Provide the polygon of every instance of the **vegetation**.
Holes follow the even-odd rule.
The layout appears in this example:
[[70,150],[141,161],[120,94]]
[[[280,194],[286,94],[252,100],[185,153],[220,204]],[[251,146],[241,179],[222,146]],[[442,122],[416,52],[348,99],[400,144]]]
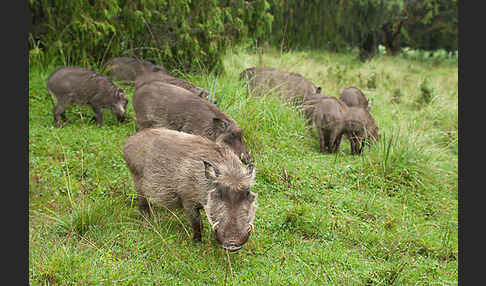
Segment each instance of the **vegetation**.
[[304,1],[294,0],[213,0],[209,1],[195,0],[178,0],[174,1],[144,0],[138,1],[116,0],[95,1],[89,0],[72,1],[54,0],[29,0],[31,27],[29,42],[29,53],[44,65],[49,65],[53,60],[58,65],[79,65],[100,68],[107,59],[117,56],[134,56],[162,63],[170,70],[186,73],[213,69],[217,74],[223,71],[223,55],[229,46],[241,44],[259,46],[271,45],[281,50],[312,49],[342,52],[357,48],[361,59],[366,61],[378,53],[378,47],[381,43],[390,55],[396,55],[405,47],[426,50],[444,49],[448,52],[457,51],[458,27],[457,0],[341,0]]
[[[402,56],[390,57],[380,54],[364,64],[358,60],[357,53],[339,54],[323,51],[281,51],[267,48],[260,56],[244,48],[232,47],[221,57],[226,74],[218,75],[213,72],[181,75],[186,79],[206,89],[215,91],[221,109],[234,118],[243,129],[247,147],[256,162],[257,174],[255,192],[259,194],[255,231],[241,251],[227,254],[215,241],[206,220],[202,243],[192,243],[189,224],[182,212],[172,212],[160,207],[152,220],[143,220],[136,207],[135,190],[122,154],[123,141],[137,130],[132,105],[128,105],[128,121],[120,124],[109,111],[105,113],[103,130],[90,121],[92,114],[90,107],[71,107],[66,112],[68,123],[60,129],[53,125],[53,100],[47,93],[45,81],[56,65],[42,65],[32,54],[29,76],[29,280],[31,285],[392,285],[456,285],[458,281],[458,202],[457,198],[458,162],[458,76],[457,59],[439,53],[425,56],[415,51],[408,51]],[[344,139],[336,155],[321,154],[316,132],[305,124],[304,116],[295,108],[271,97],[260,98],[249,95],[245,86],[238,79],[242,69],[259,64],[259,57],[265,65],[300,73],[322,87],[324,92],[337,96],[345,86],[359,87],[372,102],[371,112],[380,128],[381,137],[378,143],[366,149],[361,156],[351,156],[348,141]],[[131,100],[134,88],[123,86]],[[429,103],[421,101],[425,93]]]
[[191,72],[208,69],[222,72],[222,55],[229,44],[235,44],[244,39],[251,33],[251,37],[257,39],[270,33],[272,16],[265,12],[269,9],[265,0],[242,1],[214,0],[210,1],[196,0],[163,1],[155,0],[128,1],[122,0],[93,1],[89,0],[74,1],[53,0],[29,0],[29,6],[31,13],[30,54],[35,55],[46,66],[52,61],[64,65],[101,66],[107,59],[117,56],[136,56],[152,61],[164,63],[165,67],[173,71]]
[[329,49],[333,51],[344,51],[350,48],[359,48],[361,61],[369,59],[377,53],[378,46],[382,44],[390,55],[397,55],[403,47],[431,50],[444,49],[451,51],[457,50],[458,21],[457,0],[427,0],[423,1],[407,0],[354,0],[334,1],[330,0],[320,1],[271,0],[271,12],[274,17],[272,33],[272,40],[274,44],[282,49]]

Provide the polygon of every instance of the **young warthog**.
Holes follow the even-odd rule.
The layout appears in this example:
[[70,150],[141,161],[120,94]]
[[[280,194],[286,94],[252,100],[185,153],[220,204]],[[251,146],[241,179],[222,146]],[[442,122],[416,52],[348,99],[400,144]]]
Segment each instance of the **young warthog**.
[[297,73],[282,71],[273,68],[265,67],[252,67],[243,71],[240,75],[241,80],[247,78],[249,91],[257,95],[274,94],[283,97],[285,100],[299,104],[305,101],[310,97],[321,94],[321,88],[301,75]]
[[55,123],[58,127],[62,127],[59,116],[66,122],[65,110],[68,105],[87,105],[91,106],[94,112],[94,118],[101,129],[102,125],[102,108],[110,108],[120,122],[123,122],[128,101],[123,90],[115,85],[109,78],[86,68],[78,67],[60,67],[53,72],[47,80],[47,90],[57,98],[57,103],[53,110]]
[[349,107],[349,108],[344,117],[345,125],[345,129],[346,135],[350,142],[351,148],[351,154],[361,154],[366,142],[375,143],[378,139],[378,130],[379,130],[373,117],[370,113],[366,108],[358,107]]
[[170,209],[182,208],[191,223],[194,240],[201,241],[203,226],[199,210],[203,209],[215,233],[216,239],[224,249],[231,251],[239,250],[248,239],[253,227],[256,209],[256,194],[251,191],[251,187],[254,183],[255,175],[255,169],[252,165],[248,170],[226,144],[221,144],[220,139],[215,142],[203,137],[163,128],[149,128],[141,130],[126,139],[124,146],[124,157],[134,182],[134,186],[138,194],[138,207],[144,216],[150,214],[150,201]]
[[305,107],[312,115],[312,121],[316,128],[319,134],[320,152],[326,152],[333,153],[338,151],[342,136],[345,135],[350,140],[351,148],[351,154],[360,154],[364,148],[365,141],[375,142],[378,138],[378,128],[374,119],[367,109],[362,107],[349,107],[342,101],[332,96],[325,95],[308,101]]
[[318,132],[320,148],[320,152],[324,153],[327,151],[330,153],[334,153],[338,150],[345,127],[345,115],[349,109],[341,100],[329,95],[323,95],[325,96],[315,97],[311,100],[306,101],[306,105],[304,109],[308,117],[310,117]]
[[203,136],[214,141],[220,140],[228,145],[240,158],[244,163],[250,163],[250,156],[246,150],[245,146],[242,139],[242,130],[235,121],[211,103],[178,86],[158,81],[153,82],[138,86],[135,90],[132,103],[136,116],[137,123],[140,128],[157,127],[164,127],[170,129]]
[[116,80],[132,82],[136,79],[136,77],[146,73],[157,72],[166,74],[167,72],[165,68],[159,65],[155,65],[151,62],[135,58],[129,57],[118,57],[110,59],[106,64],[107,73]]
[[200,87],[196,86],[190,82],[183,79],[172,76],[164,73],[155,72],[153,73],[147,73],[140,76],[136,78],[135,83],[135,89],[145,84],[157,81],[175,85],[185,89],[189,91],[202,98],[206,99],[210,102],[216,104],[216,100],[210,95],[208,91]]
[[356,107],[362,107],[368,110],[370,110],[371,105],[368,100],[365,96],[360,89],[353,87],[348,87],[343,89],[340,96],[340,100],[342,100],[347,106],[351,107],[355,106]]

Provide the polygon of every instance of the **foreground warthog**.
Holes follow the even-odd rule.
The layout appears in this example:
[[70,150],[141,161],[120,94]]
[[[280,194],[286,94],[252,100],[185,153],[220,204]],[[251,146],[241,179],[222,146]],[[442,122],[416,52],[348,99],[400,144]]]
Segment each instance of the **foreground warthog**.
[[254,183],[255,175],[255,167],[247,169],[226,144],[222,144],[219,140],[215,142],[199,136],[162,128],[148,128],[140,131],[129,137],[125,142],[123,151],[125,160],[131,173],[138,196],[138,207],[143,215],[149,214],[151,210],[148,202],[152,202],[170,209],[182,208],[191,223],[194,240],[201,241],[203,226],[199,211],[203,208],[215,233],[216,239],[224,249],[231,251],[239,250],[248,239],[253,227],[256,209],[256,194],[251,191],[251,187]]
[[216,104],[216,100],[210,95],[208,91],[200,87],[196,86],[190,82],[183,79],[172,76],[164,73],[155,72],[153,73],[147,73],[140,76],[136,78],[135,83],[135,89],[145,84],[153,82],[158,81],[178,86],[187,90],[202,98],[206,99],[210,102]]
[[340,96],[340,100],[342,100],[347,106],[352,107],[362,107],[368,110],[370,110],[371,105],[368,100],[360,89],[353,87],[348,87],[343,89]]
[[297,73],[282,71],[273,68],[265,67],[252,67],[243,71],[240,75],[240,79],[247,79],[250,92],[251,92],[257,95],[274,94],[281,96],[286,100],[298,104],[300,104],[305,101],[310,97],[321,94],[321,88],[301,75]]
[[137,123],[140,128],[159,127],[164,127],[170,129],[203,136],[214,141],[219,140],[227,144],[240,158],[244,163],[249,163],[251,159],[246,149],[242,139],[242,130],[235,121],[223,112],[215,105],[178,86],[158,81],[153,82],[138,86],[135,90],[132,103],[136,116]]
[[306,102],[305,109],[311,113],[312,121],[316,128],[319,134],[320,152],[324,153],[327,151],[331,153],[337,152],[343,135],[345,135],[350,140],[351,150],[351,154],[360,154],[364,147],[366,141],[375,142],[378,138],[378,128],[374,119],[367,109],[362,107],[349,107],[342,101],[332,96],[325,95]]
[[94,112],[94,118],[101,129],[102,125],[102,108],[110,108],[120,122],[124,120],[124,115],[128,101],[123,90],[115,85],[109,78],[86,68],[78,67],[60,67],[53,72],[47,80],[47,90],[57,98],[57,103],[53,110],[55,123],[58,127],[62,127],[59,116],[66,122],[65,109],[70,105],[87,105],[91,106]]
[[136,77],[141,75],[141,74],[153,72],[160,72],[166,74],[167,72],[165,68],[159,65],[155,65],[151,62],[135,58],[129,57],[117,57],[109,60],[106,64],[106,68],[110,76],[116,80],[132,82],[136,79]]

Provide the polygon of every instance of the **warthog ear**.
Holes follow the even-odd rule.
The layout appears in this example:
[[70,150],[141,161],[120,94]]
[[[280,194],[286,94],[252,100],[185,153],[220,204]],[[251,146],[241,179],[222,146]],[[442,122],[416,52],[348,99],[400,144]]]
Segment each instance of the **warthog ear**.
[[317,94],[321,94],[322,90],[320,86],[318,88],[317,86],[316,92]]
[[203,98],[205,98],[205,91],[204,90],[200,90],[198,96],[198,97]]
[[210,180],[213,181],[219,177],[220,173],[220,171],[210,163],[206,161],[203,161],[205,168],[205,173],[206,177]]
[[118,88],[117,93],[117,97],[120,98],[120,99],[125,97],[125,93],[123,89],[122,88]]
[[215,118],[217,117],[213,118],[213,122],[215,129],[220,130],[222,132],[226,131],[229,125],[229,124],[226,120],[219,118]]

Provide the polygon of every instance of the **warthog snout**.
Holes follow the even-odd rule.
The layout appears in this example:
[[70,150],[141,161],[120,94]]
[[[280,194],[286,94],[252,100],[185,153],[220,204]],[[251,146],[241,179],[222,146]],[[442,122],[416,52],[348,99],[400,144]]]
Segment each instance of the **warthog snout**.
[[247,228],[244,230],[233,232],[232,233],[230,229],[230,234],[224,230],[229,230],[218,226],[219,223],[216,223],[213,227],[215,234],[216,239],[221,245],[224,249],[233,252],[238,250],[242,248],[243,244],[247,242],[254,227],[252,223],[249,223]]
[[241,245],[234,241],[231,241],[222,245],[224,249],[229,251],[232,252],[236,251],[242,248],[242,246]]

